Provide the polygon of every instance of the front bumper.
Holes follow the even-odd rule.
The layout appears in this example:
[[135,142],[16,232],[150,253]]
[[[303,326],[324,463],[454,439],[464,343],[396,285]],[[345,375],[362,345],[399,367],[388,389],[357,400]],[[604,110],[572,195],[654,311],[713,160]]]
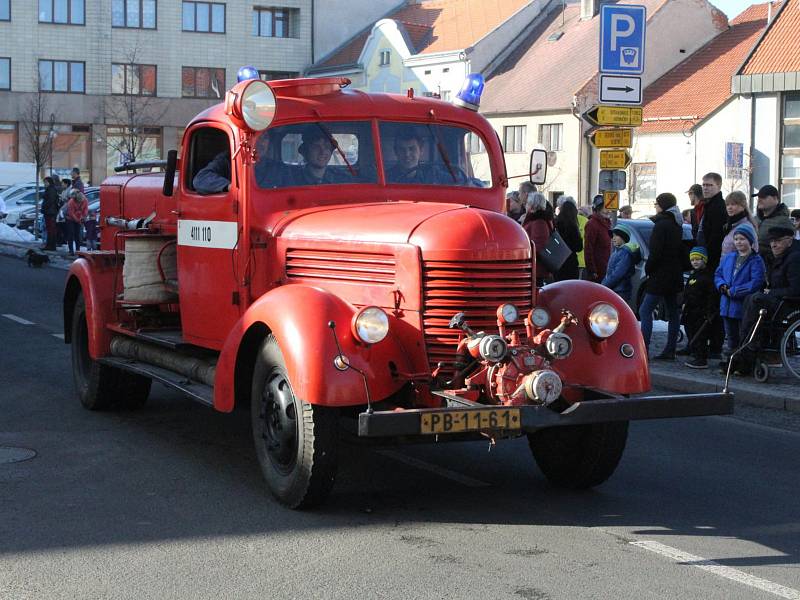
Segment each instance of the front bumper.
[[[543,428],[550,427],[620,421],[733,414],[734,398],[733,393],[715,393],[629,397],[597,393],[599,398],[576,403],[560,414],[545,406],[519,406],[521,421],[519,429],[501,431],[501,435],[513,435],[517,433],[529,433]],[[358,437],[420,436],[423,414],[441,414],[498,408],[502,407],[475,405],[468,407],[455,405],[441,408],[389,411],[363,412],[359,414]]]

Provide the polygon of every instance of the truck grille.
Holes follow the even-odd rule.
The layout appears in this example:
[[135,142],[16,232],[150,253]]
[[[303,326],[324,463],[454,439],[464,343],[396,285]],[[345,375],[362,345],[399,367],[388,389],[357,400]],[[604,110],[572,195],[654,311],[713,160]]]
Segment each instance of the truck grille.
[[291,281],[304,280],[320,280],[371,284],[392,285],[395,281],[395,257],[389,254],[365,253],[289,248],[286,253],[285,269],[287,279]]
[[[471,328],[476,331],[497,332],[496,311],[501,303],[512,303],[517,306],[523,318],[532,307],[533,295],[532,265],[530,260],[512,260],[514,261],[459,262],[427,261],[423,263],[423,326],[429,364],[432,370],[441,361],[447,365],[454,360],[459,331],[448,328],[449,321],[456,312],[464,312]],[[514,329],[524,330],[522,318]]]

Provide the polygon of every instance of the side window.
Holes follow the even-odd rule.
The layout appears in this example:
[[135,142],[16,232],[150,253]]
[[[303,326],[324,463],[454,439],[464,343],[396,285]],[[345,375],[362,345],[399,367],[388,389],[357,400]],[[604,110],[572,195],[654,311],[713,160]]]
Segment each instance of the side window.
[[195,176],[221,154],[228,154],[228,179],[230,175],[230,145],[228,135],[221,129],[206,127],[194,131],[189,142],[189,155],[188,168],[184,169],[185,177],[184,184],[187,189],[195,190],[194,181]]

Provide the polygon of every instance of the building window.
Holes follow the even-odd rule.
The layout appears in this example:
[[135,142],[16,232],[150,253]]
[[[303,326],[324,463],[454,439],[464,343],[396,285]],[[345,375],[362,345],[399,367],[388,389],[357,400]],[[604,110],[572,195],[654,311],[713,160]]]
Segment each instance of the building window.
[[0,0],[0,21],[10,21],[10,0]]
[[39,22],[62,24],[85,25],[85,9],[84,0],[39,0]]
[[279,71],[259,70],[260,79],[266,81],[286,79],[296,78],[299,74],[296,72],[285,72]]
[[17,134],[17,125],[14,123],[0,123],[0,161],[5,162],[15,162],[18,160],[17,149],[18,145]]
[[800,208],[800,93],[796,92],[784,94],[781,163],[781,201],[791,209]]
[[482,140],[478,134],[474,133],[468,133],[468,148],[470,154],[476,154],[485,153],[486,151],[485,147]]
[[526,125],[516,125],[514,126],[507,126],[503,128],[504,149],[506,153],[519,152],[525,152]]
[[539,126],[539,135],[538,142],[548,151],[559,151],[563,150],[563,124],[544,124]]
[[[108,126],[106,140],[107,160],[107,175],[114,175],[114,167],[124,164],[132,160],[141,161],[157,160],[161,158],[162,138],[162,129],[157,127],[143,127],[139,130],[132,131],[128,128],[119,126]],[[131,148],[135,148],[135,156],[132,156]]]
[[11,90],[10,75],[10,58],[0,58],[0,90]]
[[444,101],[450,102],[451,98],[451,91],[449,90],[443,90],[441,91],[440,92],[440,98]]
[[295,31],[298,9],[280,8],[274,7],[272,8],[254,8],[253,15],[253,35],[260,37],[277,37],[281,38],[296,37]]
[[78,166],[83,176],[87,176],[91,171],[91,128],[87,125],[68,125],[56,124],[43,135],[52,135],[52,152],[51,163],[53,171],[66,175],[72,167]]
[[391,51],[387,49],[380,51],[379,60],[379,66],[386,66],[390,65],[391,57]]
[[632,184],[630,188],[631,192],[631,203],[635,203],[649,210],[655,204],[657,184],[657,178],[656,163],[636,163],[632,165]]
[[156,96],[156,65],[122,64],[112,64],[112,94],[118,94],[152,96]]
[[85,63],[81,62],[55,61],[53,60],[39,60],[39,87],[40,91],[55,92],[78,93],[85,93]]
[[226,29],[226,5],[221,3],[209,2],[205,2],[183,1],[182,24],[183,31],[214,33],[225,33]]
[[195,67],[182,67],[182,97],[209,98],[220,98],[224,95],[225,89],[225,68]]
[[156,0],[112,0],[112,27],[131,28],[156,29],[157,15]]

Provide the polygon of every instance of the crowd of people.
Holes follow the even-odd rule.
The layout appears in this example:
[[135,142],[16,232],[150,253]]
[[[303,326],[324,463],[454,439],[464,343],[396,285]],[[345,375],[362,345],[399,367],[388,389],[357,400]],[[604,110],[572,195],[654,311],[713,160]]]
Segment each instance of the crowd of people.
[[42,230],[43,245],[42,249],[51,251],[55,250],[60,240],[64,240],[68,247],[69,256],[80,250],[82,240],[90,251],[97,248],[98,231],[96,213],[88,210],[88,201],[84,194],[85,188],[78,167],[71,170],[71,178],[62,178],[47,176],[43,178],[44,188],[41,211],[44,223]]
[[[660,193],[655,200],[653,222],[644,265],[644,291],[638,308],[643,336],[649,354],[654,312],[661,307],[668,323],[666,346],[651,360],[674,360],[678,354],[686,356],[685,366],[698,369],[708,368],[710,360],[719,360],[719,369],[726,371],[731,355],[749,339],[760,310],[765,307],[771,316],[784,298],[800,300],[800,208],[790,212],[773,185],[765,185],[755,194],[757,213],[751,215],[749,199],[741,190],[722,196],[722,176],[710,172],[686,191],[692,208],[682,212],[673,193]],[[569,279],[586,279],[607,286],[631,304],[635,269],[644,259],[628,225],[618,220],[614,226],[601,196],[594,197],[591,207],[578,207],[573,197],[562,196],[557,199],[557,210],[528,182],[507,197],[507,214],[520,222],[538,249],[544,248],[556,233],[571,251],[561,267],[552,273],[538,260],[536,275],[538,285]],[[733,368],[744,375],[752,369],[752,354],[761,341],[757,335],[752,343],[741,351]],[[681,324],[686,332],[686,347],[677,348]],[[685,223],[691,226],[693,241],[688,244],[682,231]],[[633,217],[630,206],[619,209],[620,220]]]

